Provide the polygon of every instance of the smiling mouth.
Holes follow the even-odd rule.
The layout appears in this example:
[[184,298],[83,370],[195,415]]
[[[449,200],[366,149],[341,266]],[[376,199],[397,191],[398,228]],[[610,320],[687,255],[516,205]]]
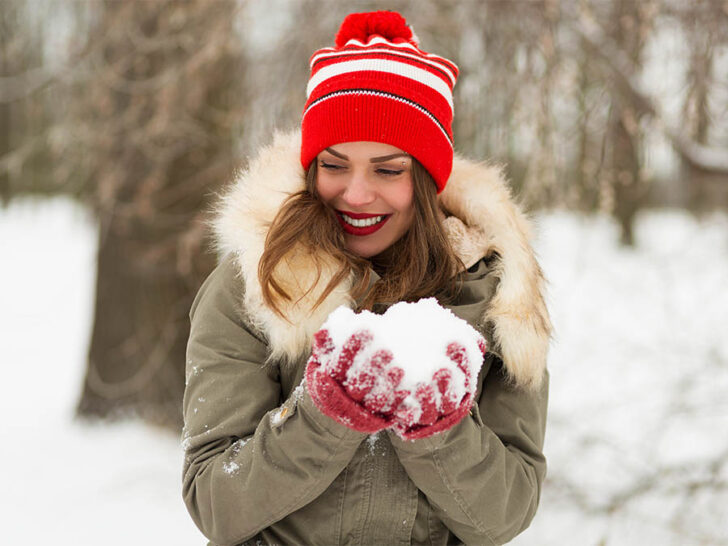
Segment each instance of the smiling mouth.
[[383,220],[385,216],[381,215],[362,219],[353,218],[343,213],[340,213],[342,219],[348,224],[355,227],[367,227],[372,225],[377,224]]
[[379,230],[384,225],[391,215],[386,214],[378,215],[344,212],[337,210],[337,217],[345,232],[358,236],[363,236],[371,234]]

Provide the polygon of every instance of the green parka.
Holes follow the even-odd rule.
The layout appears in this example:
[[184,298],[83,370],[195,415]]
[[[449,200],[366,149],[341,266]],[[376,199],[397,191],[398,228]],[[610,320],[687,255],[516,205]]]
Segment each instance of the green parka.
[[268,224],[287,195],[303,186],[303,173],[298,162],[299,134],[278,135],[272,145],[262,151],[225,197],[216,224],[222,261],[202,286],[192,306],[186,370],[183,495],[191,517],[213,544],[488,544],[504,544],[528,526],[536,510],[547,466],[542,451],[546,414],[548,377],[545,366],[550,326],[542,295],[543,278],[529,245],[528,223],[512,201],[498,170],[457,158],[441,204],[448,215],[445,228],[468,270],[462,272],[463,288],[450,309],[485,334],[491,351],[486,355],[478,383],[477,403],[469,415],[452,429],[422,440],[403,441],[388,430],[369,437],[337,423],[316,409],[302,382],[311,336],[335,307],[354,304],[349,294],[351,278],[341,285],[315,310],[312,304],[329,278],[326,270],[312,294],[297,299],[295,288],[311,286],[316,273],[303,254],[291,260],[285,281],[295,296],[286,311],[291,322],[284,321],[264,305],[257,280],[257,268]]

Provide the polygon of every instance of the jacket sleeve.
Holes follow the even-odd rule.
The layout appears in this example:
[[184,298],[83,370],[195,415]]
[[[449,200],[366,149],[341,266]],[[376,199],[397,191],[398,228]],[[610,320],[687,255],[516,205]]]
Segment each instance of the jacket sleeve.
[[390,433],[390,438],[409,477],[426,496],[436,514],[453,533],[466,544],[503,544],[527,528],[536,511],[539,500],[541,485],[546,473],[546,462],[542,451],[545,427],[548,384],[548,375],[541,389],[536,392],[511,387],[504,380],[501,359],[489,352],[484,363],[486,374],[478,404],[468,416],[450,430],[417,441],[404,441]]
[[216,544],[235,544],[243,541],[318,497],[347,465],[365,435],[352,431],[320,413],[302,387],[295,390],[289,399],[281,404],[281,390],[276,367],[265,363],[267,347],[241,315],[239,303],[241,296],[234,265],[229,258],[214,271],[199,291],[191,310],[191,331],[187,349],[187,381],[183,405],[184,418],[183,445],[185,456],[183,472],[183,497],[189,512],[202,533]]

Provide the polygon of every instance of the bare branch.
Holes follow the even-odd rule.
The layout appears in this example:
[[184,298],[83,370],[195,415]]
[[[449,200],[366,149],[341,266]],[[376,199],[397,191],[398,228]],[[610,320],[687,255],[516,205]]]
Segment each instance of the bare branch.
[[636,77],[638,69],[630,58],[607,36],[596,22],[585,14],[570,24],[572,28],[601,62],[611,70],[621,91],[630,97],[636,107],[653,118],[657,126],[667,137],[675,149],[685,161],[702,170],[728,174],[728,150],[703,145],[686,135],[683,130],[670,123],[655,100],[643,89]]
[[16,101],[32,94],[46,86],[68,67],[61,66],[54,70],[49,69],[46,65],[25,71],[21,74],[10,76],[0,76],[0,103],[8,103]]

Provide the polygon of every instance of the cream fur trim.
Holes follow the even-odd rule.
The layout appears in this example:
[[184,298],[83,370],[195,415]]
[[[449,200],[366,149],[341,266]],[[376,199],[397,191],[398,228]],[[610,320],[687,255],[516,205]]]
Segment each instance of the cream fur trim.
[[496,273],[500,280],[497,290],[488,307],[483,322],[493,324],[495,340],[507,370],[516,384],[538,388],[543,380],[550,337],[552,328],[544,300],[545,280],[530,243],[531,235],[529,223],[518,205],[512,200],[510,190],[499,168],[475,162],[456,156],[448,183],[440,196],[442,205],[446,210],[483,237],[484,256],[495,250],[501,257]]
[[[501,256],[497,272],[500,280],[497,290],[482,320],[483,324],[492,322],[496,344],[510,376],[516,385],[537,388],[541,383],[545,370],[551,327],[543,297],[544,279],[531,247],[529,222],[512,199],[500,169],[456,157],[448,184],[440,196],[441,204],[451,216],[445,222],[445,228],[458,254],[468,267],[494,250]],[[264,304],[258,276],[258,266],[269,226],[284,200],[305,186],[304,172],[300,164],[300,132],[276,133],[272,144],[262,149],[239,176],[222,200],[214,225],[218,247],[221,254],[234,254],[245,288],[244,304],[251,321],[268,339],[272,358],[284,358],[294,361],[309,350],[311,338],[332,311],[340,305],[354,306],[349,291],[352,285],[351,279],[341,283],[316,310],[310,311],[334,270],[323,271],[318,285],[300,300],[294,294],[303,294],[316,278],[315,268],[303,252],[294,254],[279,275],[294,296],[282,309],[290,321],[283,319]]]
[[[223,255],[233,253],[244,282],[244,304],[251,323],[267,337],[271,351],[270,358],[285,358],[293,360],[309,348],[313,336],[333,310],[342,305],[352,306],[352,301],[349,295],[350,282],[344,283],[331,293],[319,307],[311,311],[325,284],[323,281],[302,299],[295,298],[296,293],[302,294],[313,283],[316,273],[304,256],[293,256],[279,273],[290,293],[294,294],[293,301],[281,306],[289,321],[274,313],[264,302],[258,275],[258,264],[262,255],[268,228],[286,198],[305,186],[304,173],[299,160],[300,133],[276,133],[272,146],[264,147],[250,163],[247,169],[238,175],[231,189],[223,198],[214,226],[219,251]],[[333,272],[322,271],[321,279],[330,278]]]

